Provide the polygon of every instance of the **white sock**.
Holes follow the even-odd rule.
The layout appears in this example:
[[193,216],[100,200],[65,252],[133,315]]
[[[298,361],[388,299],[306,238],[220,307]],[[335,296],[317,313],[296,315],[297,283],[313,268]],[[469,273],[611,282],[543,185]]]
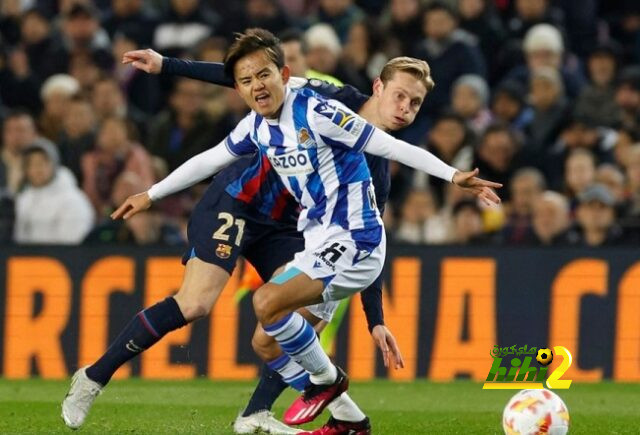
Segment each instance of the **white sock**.
[[[310,377],[311,382],[318,385],[325,384],[331,384],[336,380],[337,376],[337,370],[335,366],[331,363],[329,363],[325,370],[321,372],[311,374]],[[318,342],[318,346],[322,351],[322,349]]]
[[314,329],[299,313],[293,312],[274,324],[270,325],[263,325],[265,332],[276,339],[284,352],[303,367],[312,377],[312,382],[320,384],[332,383],[337,378],[337,371],[320,345]]
[[353,422],[359,422],[365,419],[365,415],[348,395],[345,391],[327,406],[334,418],[338,420]]

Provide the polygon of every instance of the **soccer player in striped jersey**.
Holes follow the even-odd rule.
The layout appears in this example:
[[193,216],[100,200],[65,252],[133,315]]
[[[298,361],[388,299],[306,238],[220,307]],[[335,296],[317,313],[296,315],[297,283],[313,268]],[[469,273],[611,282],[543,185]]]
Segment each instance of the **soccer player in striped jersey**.
[[323,99],[313,92],[291,90],[286,85],[289,75],[276,39],[265,30],[249,30],[235,41],[224,64],[233,73],[239,93],[253,110],[222,143],[187,162],[147,192],[129,199],[120,209],[125,214],[145,208],[148,202],[180,190],[214,173],[244,155],[257,152],[268,160],[290,192],[303,207],[297,224],[305,238],[305,250],[297,254],[286,270],[259,289],[254,296],[254,305],[258,319],[268,334],[274,337],[284,351],[310,374],[311,384],[285,415],[285,421],[294,424],[310,421],[348,388],[346,375],[331,363],[319,344],[311,326],[294,310],[305,306],[317,313],[327,309],[338,300],[360,291],[376,279],[384,261],[385,242],[384,233],[363,151],[397,160],[468,189],[487,202],[500,201],[491,189],[501,185],[476,178],[476,171],[462,173],[445,164],[426,151],[397,140],[371,125],[337,102]]
[[[168,332],[207,314],[234,269],[238,255],[248,258],[264,280],[268,280],[276,269],[291,260],[294,254],[304,249],[304,242],[295,227],[297,203],[280,194],[284,187],[269,169],[269,165],[256,165],[260,158],[237,161],[216,175],[191,216],[189,227],[189,248],[183,260],[186,265],[184,282],[176,295],[145,309],[135,317],[110,346],[106,353],[92,365],[76,372],[70,393],[63,403],[63,415],[67,424],[75,428],[82,424],[96,395],[108,382],[118,367],[160,339]],[[411,123],[427,90],[433,86],[427,63],[409,58],[396,58],[386,65],[375,87],[376,97],[370,98],[348,86],[340,88],[315,80],[301,82],[307,87],[337,99],[353,110],[365,115],[376,125],[391,131]],[[273,417],[270,409],[287,384],[302,391],[309,378],[293,361],[284,364],[278,345],[259,327],[252,341],[255,350],[267,364],[263,366],[259,383],[248,404],[233,424],[235,433],[252,433],[257,430],[273,433],[297,433]],[[373,338],[382,351],[385,366],[403,367],[402,356],[393,336],[384,324],[381,297],[382,282],[380,278],[361,294],[368,325]],[[187,68],[186,74],[203,74],[212,81],[225,80],[221,64],[196,63],[174,59],[166,59],[151,50],[136,51],[136,59],[144,58],[146,67],[157,61],[154,72],[160,72],[165,63]],[[389,183],[387,160],[367,154],[368,164],[373,176],[378,207],[382,213],[388,195]],[[318,328],[331,318],[332,312],[322,313],[322,319],[302,310],[307,319]],[[148,333],[147,323],[153,327],[155,334]],[[196,66],[200,71],[187,71]],[[330,406],[340,408],[337,402]]]

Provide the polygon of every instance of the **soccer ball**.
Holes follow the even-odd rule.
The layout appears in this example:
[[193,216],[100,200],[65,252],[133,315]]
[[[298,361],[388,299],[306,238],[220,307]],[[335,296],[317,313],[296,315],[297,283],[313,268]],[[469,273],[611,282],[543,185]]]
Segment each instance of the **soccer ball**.
[[513,396],[506,406],[503,413],[503,428],[506,435],[536,435],[540,434],[561,435],[566,434],[569,428],[569,414],[565,403],[554,393],[545,389],[528,389],[519,392]]
[[538,350],[537,354],[536,359],[541,365],[546,366],[550,364],[552,362],[553,358],[553,354],[551,350],[547,348],[542,348]]

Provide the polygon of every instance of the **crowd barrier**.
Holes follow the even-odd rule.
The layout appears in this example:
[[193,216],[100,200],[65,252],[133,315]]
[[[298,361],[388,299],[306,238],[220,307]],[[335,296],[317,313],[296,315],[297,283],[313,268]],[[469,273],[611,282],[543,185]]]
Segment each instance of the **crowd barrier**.
[[[640,381],[640,251],[636,249],[575,249],[448,247],[389,246],[383,299],[386,323],[400,344],[406,363],[405,369],[387,371],[368,333],[359,298],[354,298],[342,320],[331,349],[335,359],[356,379],[382,377],[400,380],[423,378],[440,381],[467,378],[483,382],[492,364],[491,352],[495,346],[566,347],[573,354],[573,364],[564,377],[576,381]],[[178,290],[183,272],[179,250],[163,248],[4,247],[0,251],[0,376],[13,379],[30,377],[65,378],[78,367],[94,361],[136,312]],[[235,273],[209,317],[172,333],[119,370],[115,378],[135,376],[146,378],[182,379],[204,376],[214,379],[248,379],[257,376],[259,365],[249,343],[255,323],[250,294],[238,297],[239,278]]]

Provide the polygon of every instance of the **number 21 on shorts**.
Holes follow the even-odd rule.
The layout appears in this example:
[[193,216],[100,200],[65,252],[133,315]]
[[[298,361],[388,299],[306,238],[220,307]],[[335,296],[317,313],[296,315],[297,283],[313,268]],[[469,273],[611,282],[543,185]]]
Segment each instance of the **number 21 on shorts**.
[[227,232],[234,224],[237,228],[237,233],[234,242],[236,246],[240,246],[244,232],[245,225],[245,221],[242,219],[235,219],[233,215],[227,212],[220,212],[218,215],[218,219],[224,221],[217,231],[215,231],[212,237],[214,239],[229,242],[230,236]]

